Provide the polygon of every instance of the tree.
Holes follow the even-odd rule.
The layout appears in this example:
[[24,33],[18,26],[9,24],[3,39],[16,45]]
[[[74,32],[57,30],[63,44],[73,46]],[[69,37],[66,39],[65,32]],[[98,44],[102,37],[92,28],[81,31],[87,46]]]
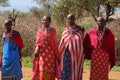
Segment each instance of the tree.
[[32,7],[30,10],[31,14],[37,18],[38,19],[40,19],[46,14],[44,9],[40,9],[36,7]]
[[96,18],[99,16],[103,16],[104,14],[102,13],[105,13],[106,18],[106,22],[107,22],[109,17],[114,14],[115,8],[120,7],[120,0],[81,0],[83,5],[82,5],[85,10],[90,13],[91,13],[91,14],[96,22]]
[[53,10],[55,9],[54,13],[55,11],[55,14],[57,10],[59,12],[57,13],[58,15],[62,13],[62,14],[66,15],[66,13],[70,13],[71,12],[75,14],[77,18],[78,18],[86,12],[84,11],[86,11],[92,15],[95,21],[96,21],[96,20],[98,16],[102,16],[105,15],[106,21],[107,22],[109,17],[114,14],[115,10],[115,8],[116,8],[120,7],[120,0],[58,0],[56,4],[56,5]]
[[8,1],[10,0],[0,0],[0,6],[7,7],[5,6],[9,6]]
[[[66,18],[66,16],[70,13],[74,13],[75,14],[77,19],[81,17],[84,11],[82,7],[83,6],[80,6],[81,5],[82,5],[80,1],[74,0],[60,0],[56,1],[56,2],[52,7],[52,14],[54,17],[56,21],[57,19],[57,22],[62,23],[63,23],[63,22]],[[79,6],[78,8],[78,5],[76,4],[79,4]]]
[[[82,16],[86,11],[89,14],[91,14],[95,21],[96,21],[96,20],[98,16],[102,16],[105,15],[106,21],[107,22],[109,17],[114,14],[115,8],[116,8],[120,7],[120,0],[33,0],[35,1],[39,4],[41,5],[41,4],[45,7],[47,7],[48,12],[49,10],[52,11],[52,14],[56,20],[63,22],[63,20],[65,20],[66,15],[69,13],[74,13],[76,16],[76,18],[80,18],[80,16]],[[52,2],[54,3],[51,3]]]
[[38,3],[37,4],[41,7],[45,9],[47,15],[51,16],[51,3],[52,5],[54,0],[32,0]]

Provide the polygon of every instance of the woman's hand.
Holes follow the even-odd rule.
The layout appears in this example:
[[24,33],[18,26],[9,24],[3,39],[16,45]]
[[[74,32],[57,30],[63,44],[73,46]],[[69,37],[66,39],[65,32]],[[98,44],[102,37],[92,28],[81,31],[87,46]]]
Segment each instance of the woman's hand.
[[38,51],[37,53],[36,51],[34,54],[35,57],[38,57],[39,55]]
[[55,80],[61,80],[61,79],[56,77]]
[[40,47],[38,46],[36,46],[34,54],[35,57],[39,57],[39,55]]

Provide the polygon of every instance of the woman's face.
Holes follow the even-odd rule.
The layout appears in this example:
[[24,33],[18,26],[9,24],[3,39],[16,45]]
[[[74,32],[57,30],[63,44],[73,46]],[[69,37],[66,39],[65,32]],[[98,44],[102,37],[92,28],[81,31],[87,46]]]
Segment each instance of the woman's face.
[[7,32],[9,32],[11,30],[12,26],[12,22],[11,21],[7,21],[9,22],[6,22],[4,26]]
[[67,24],[70,25],[74,25],[75,23],[75,17],[72,15],[68,15],[66,21]]
[[105,22],[104,18],[99,17],[97,20],[98,29],[100,30],[104,30],[103,29],[105,26]]
[[48,18],[47,16],[44,16],[42,20],[42,25],[47,28],[49,27],[51,22]]
[[11,30],[11,26],[9,25],[5,25],[5,27],[6,31],[10,31]]

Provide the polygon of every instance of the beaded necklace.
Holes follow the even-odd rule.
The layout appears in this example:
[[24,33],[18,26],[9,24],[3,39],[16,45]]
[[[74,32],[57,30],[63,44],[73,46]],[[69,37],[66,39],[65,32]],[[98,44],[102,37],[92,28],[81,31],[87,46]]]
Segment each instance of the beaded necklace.
[[75,33],[77,30],[76,26],[71,26],[73,27],[68,27],[69,34],[70,33]]
[[99,41],[103,41],[104,36],[105,32],[105,28],[104,27],[103,31],[98,30],[97,32],[98,38]]
[[47,27],[42,27],[43,31],[43,32],[45,35],[49,34],[50,30],[51,30],[51,27],[45,28]]
[[42,27],[44,36],[43,41],[44,42],[46,42],[48,38],[48,37],[53,38],[51,37],[50,36],[51,27],[45,28],[47,27]]

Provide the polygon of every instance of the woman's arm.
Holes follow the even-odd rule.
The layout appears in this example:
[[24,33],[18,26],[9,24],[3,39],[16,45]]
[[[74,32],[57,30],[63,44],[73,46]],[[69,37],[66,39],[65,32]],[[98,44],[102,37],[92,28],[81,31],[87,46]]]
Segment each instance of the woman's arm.
[[39,56],[40,46],[36,46],[35,49],[34,56],[37,57]]

